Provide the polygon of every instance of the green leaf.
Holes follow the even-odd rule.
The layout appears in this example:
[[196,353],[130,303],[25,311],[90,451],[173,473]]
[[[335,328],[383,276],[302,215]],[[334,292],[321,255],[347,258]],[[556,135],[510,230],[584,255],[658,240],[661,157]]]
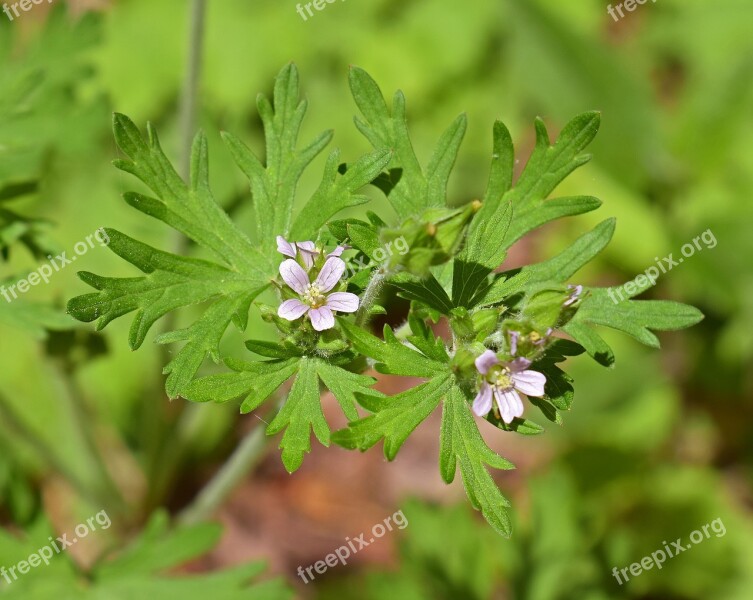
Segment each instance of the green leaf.
[[273,435],[285,429],[282,440],[279,446],[282,451],[282,460],[286,469],[291,473],[297,470],[303,462],[304,454],[311,451],[310,436],[311,428],[321,444],[329,447],[330,439],[330,430],[321,409],[317,371],[317,359],[303,357],[298,364],[298,373],[287,399],[280,411],[267,428],[267,435]]
[[190,184],[184,183],[162,150],[156,131],[151,125],[147,123],[147,139],[143,138],[137,127],[128,117],[116,113],[113,118],[113,130],[117,146],[130,158],[113,161],[116,167],[135,176],[148,186],[157,197],[150,197],[131,192],[124,195],[125,200],[136,209],[162,221],[184,234],[199,245],[213,252],[215,256],[232,270],[249,275],[263,275],[266,271],[262,268],[264,256],[252,242],[241,232],[215,200],[209,187],[208,156],[208,144],[204,133],[197,134],[192,145]]
[[560,423],[561,419],[558,410],[566,411],[570,409],[574,397],[573,379],[556,364],[565,361],[566,357],[582,354],[584,350],[580,345],[565,339],[557,339],[547,347],[546,353],[538,360],[533,363],[532,369],[542,372],[546,376],[545,397],[541,398],[529,397],[529,401],[541,409],[542,413],[551,421]]
[[[581,324],[607,326],[624,332],[646,345],[657,348],[660,344],[658,339],[650,330],[666,331],[687,328],[703,320],[703,314],[694,307],[673,301],[657,300],[636,300],[628,299],[616,302],[610,296],[611,288],[588,288],[589,295],[585,298],[571,322]],[[587,349],[588,345],[579,339]]]
[[599,129],[600,117],[599,112],[589,112],[578,115],[566,124],[555,143],[552,146],[544,122],[538,117],[535,122],[536,144],[523,172],[513,188],[503,198],[503,202],[510,202],[513,206],[513,218],[507,235],[502,243],[503,248],[508,248],[517,240],[533,228],[559,217],[580,214],[598,208],[600,201],[590,197],[559,198],[555,201],[547,199],[560,182],[573,171],[590,160],[590,155],[580,155],[581,151],[592,141]]
[[446,364],[432,359],[414,350],[403,344],[397,339],[389,326],[385,324],[384,331],[384,342],[362,328],[340,319],[340,324],[345,334],[352,343],[355,349],[361,353],[378,361],[376,367],[379,372],[391,374],[418,377],[434,377],[447,372],[448,368]]
[[597,362],[606,367],[613,367],[615,360],[615,356],[610,346],[597,334],[593,328],[583,323],[571,320],[561,329],[571,336],[584,347],[587,353]]
[[[36,192],[48,176],[63,165],[56,162],[60,154],[69,160],[84,148],[95,148],[102,130],[100,124],[106,117],[106,104],[94,94],[85,94],[92,86],[91,54],[101,35],[102,15],[89,12],[74,20],[64,6],[53,6],[34,35],[29,36],[15,23],[6,23],[0,35],[0,91],[0,202],[22,195]],[[95,98],[86,101],[85,96]]]
[[441,135],[427,168],[427,194],[428,206],[446,204],[447,186],[450,175],[453,168],[464,136],[467,128],[467,118],[465,114],[460,114]]
[[[228,568],[206,574],[182,576],[148,577],[143,576],[129,577],[106,582],[75,598],[86,600],[129,600],[133,598],[158,598],[177,597],[183,600],[201,600],[209,596],[231,600],[244,600],[250,598],[257,600],[291,600],[293,593],[282,578],[251,583],[266,567],[265,562],[259,562]],[[45,596],[60,598],[58,594]]]
[[381,244],[376,229],[371,225],[356,223],[351,223],[347,225],[347,232],[348,236],[351,240],[354,247],[360,250],[370,258],[375,261],[375,253],[377,249],[381,248]]
[[544,331],[551,327],[552,329],[556,325],[562,312],[562,305],[566,295],[565,290],[562,287],[558,288],[547,288],[539,289],[527,294],[524,305],[521,312],[534,328]]
[[358,419],[358,412],[356,408],[356,403],[366,399],[374,401],[384,397],[382,393],[372,389],[371,386],[376,382],[374,378],[350,372],[322,361],[317,361],[317,368],[318,375],[324,384],[333,394],[338,401],[344,413],[349,420]]
[[464,247],[453,263],[453,280],[452,287],[453,303],[455,307],[472,307],[471,300],[480,286],[486,282],[488,275],[504,261],[507,249],[502,243],[506,236],[512,219],[512,202],[502,202],[503,197],[510,189],[512,185],[514,162],[514,150],[512,141],[508,128],[500,121],[495,121],[493,128],[493,149],[489,180],[481,208],[475,216],[469,228]]
[[484,198],[484,204],[492,205],[496,209],[499,205],[503,197],[510,189],[512,185],[514,165],[514,149],[510,132],[503,122],[496,120],[493,127],[493,149],[489,180]]
[[[286,381],[295,374],[295,381],[286,402],[267,429],[267,434],[272,435],[286,429],[281,444],[283,463],[291,473],[302,465],[303,454],[310,451],[310,426],[322,444],[328,445],[330,431],[321,411],[319,380],[334,394],[347,418],[353,420],[359,418],[356,406],[357,399],[367,403],[380,401],[384,394],[370,388],[376,382],[373,378],[351,372],[318,358],[296,357],[283,360],[248,362],[231,359],[224,361],[234,372],[207,376],[193,381],[183,394],[187,399],[199,402],[225,402],[244,396],[240,411],[244,414],[256,409]],[[272,345],[255,343],[251,346],[268,351]]]
[[219,542],[222,532],[221,526],[215,523],[207,523],[186,527],[171,529],[167,512],[159,511],[153,515],[139,538],[125,549],[119,552],[116,559],[103,564],[97,571],[97,576],[102,580],[118,577],[127,577],[143,574],[154,574],[205,554]]
[[[497,420],[493,413],[491,412],[486,416],[486,420],[503,431],[514,432],[523,435],[538,435],[544,432],[544,428],[530,419],[514,418],[511,424],[506,424],[502,419]],[[550,420],[554,420],[553,415],[557,413],[553,406],[549,405],[552,411],[548,415],[543,407],[542,410]],[[537,398],[531,398],[532,403],[536,405],[543,399]]]
[[447,363],[450,359],[444,342],[441,337],[435,336],[430,328],[422,319],[410,314],[408,321],[411,332],[411,335],[407,336],[408,341],[426,356],[441,363]]
[[187,342],[163,370],[168,376],[165,387],[170,397],[177,397],[190,382],[207,356],[219,361],[219,342],[231,321],[242,331],[246,327],[250,303],[265,289],[276,268],[271,256],[265,257],[233,223],[213,198],[208,182],[208,151],[205,135],[197,134],[192,148],[190,185],[185,185],[161,149],[155,130],[149,124],[146,140],[127,117],[117,114],[113,117],[116,142],[128,158],[115,161],[117,167],[138,177],[156,194],[157,198],[135,193],[126,193],[124,197],[131,206],[170,225],[213,254],[219,262],[181,257],[146,245],[112,229],[104,229],[110,239],[109,248],[145,273],[147,277],[125,278],[107,278],[84,272],[78,274],[82,280],[101,291],[73,298],[67,309],[77,319],[88,322],[96,320],[98,330],[120,316],[136,311],[129,338],[132,349],[139,348],[153,324],[164,315],[178,308],[209,301],[210,305],[198,320],[183,330],[167,333],[157,338],[159,343]]
[[164,369],[169,375],[166,388],[171,397],[177,397],[193,377],[208,354],[218,361],[220,339],[232,321],[242,330],[246,327],[249,305],[265,288],[267,283],[253,271],[240,272],[209,261],[182,257],[158,250],[111,229],[104,229],[110,240],[108,248],[144,272],[146,277],[122,278],[108,278],[81,271],[79,277],[100,292],[75,297],[68,302],[68,312],[78,320],[86,322],[97,321],[97,329],[101,330],[118,317],[137,311],[130,330],[129,342],[132,349],[140,347],[152,325],[164,315],[178,308],[209,301],[213,302],[201,318],[188,328],[163,335],[158,338],[158,343],[187,342]]
[[481,286],[486,283],[488,275],[502,263],[506,255],[506,249],[502,243],[505,238],[513,216],[512,204],[499,205],[489,200],[481,208],[472,221],[464,247],[453,263],[453,279],[452,290],[454,307],[472,307],[472,300]]
[[526,266],[518,270],[501,274],[486,290],[481,291],[473,303],[482,306],[487,306],[501,302],[511,295],[516,294],[529,287],[549,282],[556,283],[564,282],[600,253],[609,242],[614,232],[615,223],[614,219],[607,219],[579,238],[570,246],[558,255],[546,261]]
[[440,441],[440,471],[445,482],[451,483],[454,479],[458,463],[466,492],[474,508],[481,511],[484,517],[497,532],[506,537],[511,535],[511,524],[507,509],[510,505],[508,500],[501,494],[485,465],[499,469],[513,469],[513,465],[489,449],[480,434],[470,409],[468,400],[460,388],[453,386],[447,395],[443,408]]
[[315,238],[320,228],[334,215],[346,208],[368,202],[368,196],[356,195],[357,191],[375,179],[391,160],[392,152],[386,149],[364,156],[348,167],[344,175],[338,176],[339,150],[334,150],[330,155],[326,165],[322,182],[317,190],[297,216],[290,232],[290,237],[297,240]]
[[[57,245],[53,244],[49,237],[50,222],[44,219],[37,219],[23,216],[5,208],[0,207],[0,259],[7,259],[10,253],[10,248],[15,244],[23,245],[32,255],[36,259],[40,260],[58,252]],[[0,190],[1,195],[4,190]]]
[[302,352],[300,348],[290,345],[285,346],[272,342],[257,340],[248,340],[245,344],[248,349],[253,352],[262,356],[269,358],[283,359],[302,356]]
[[225,364],[234,372],[222,373],[198,378],[185,388],[181,395],[190,401],[223,403],[240,397],[244,397],[241,407],[241,413],[251,412],[259,406],[296,372],[299,362],[295,357],[291,359],[254,362],[246,362],[233,359],[226,359]]
[[[580,214],[598,208],[600,201],[596,198],[581,196],[548,200],[548,196],[565,177],[589,158],[577,155],[593,138],[598,130],[599,113],[583,113],[566,125],[556,143],[551,146],[543,121],[536,119],[537,144],[519,180],[511,189],[514,154],[510,133],[501,122],[495,123],[493,134],[493,154],[491,172],[483,205],[476,215],[469,229],[465,245],[455,261],[453,268],[453,304],[457,307],[472,307],[483,298],[476,296],[479,288],[486,288],[487,276],[503,262],[509,247],[527,232],[545,223],[560,217]],[[491,291],[491,297],[500,299],[501,294]]]
[[441,136],[424,174],[414,152],[407,129],[405,99],[401,90],[394,94],[392,110],[388,108],[379,86],[363,69],[351,66],[349,78],[352,95],[363,117],[355,117],[355,124],[376,150],[392,149],[394,153],[389,164],[392,182],[382,188],[388,191],[388,199],[401,220],[420,213],[427,208],[445,206],[447,182],[466,129],[467,121],[465,115],[459,115]]
[[[228,133],[223,133],[223,139],[227,144],[235,161],[248,178],[251,186],[256,237],[263,251],[275,248],[275,236],[288,234],[290,230],[296,189],[303,171],[331,140],[333,131],[324,131],[302,150],[297,150],[300,128],[307,109],[307,100],[299,100],[299,78],[296,66],[291,63],[284,67],[276,77],[272,104],[265,96],[259,94],[256,104],[264,126],[266,145],[265,166],[240,139]],[[343,203],[343,197],[336,190],[330,200],[336,203]],[[330,163],[324,173],[331,173]],[[345,201],[352,201],[348,196]]]
[[449,314],[453,307],[453,304],[445,290],[432,274],[422,278],[406,272],[401,272],[389,278],[389,283],[400,290],[399,295],[407,299],[416,301],[424,304],[429,307],[439,311],[443,314]]
[[141,536],[129,546],[119,552],[115,558],[95,567],[91,590],[80,597],[96,600],[133,598],[148,595],[163,597],[176,595],[186,599],[199,599],[211,594],[230,599],[238,599],[251,597],[278,600],[290,598],[290,593],[281,580],[273,580],[249,586],[249,582],[263,572],[265,566],[262,561],[215,572],[210,575],[180,577],[172,576],[168,577],[160,576],[163,572],[205,554],[215,546],[221,537],[221,528],[216,524],[203,524],[186,527],[171,528],[166,513],[158,512],[150,521]]
[[401,446],[413,430],[430,415],[440,402],[444,394],[451,388],[453,379],[450,374],[436,377],[428,382],[396,395],[380,403],[379,410],[374,414],[350,423],[347,429],[338,431],[333,434],[333,441],[343,447],[364,451],[375,445],[379,440],[384,439],[384,455],[390,461],[394,459]]

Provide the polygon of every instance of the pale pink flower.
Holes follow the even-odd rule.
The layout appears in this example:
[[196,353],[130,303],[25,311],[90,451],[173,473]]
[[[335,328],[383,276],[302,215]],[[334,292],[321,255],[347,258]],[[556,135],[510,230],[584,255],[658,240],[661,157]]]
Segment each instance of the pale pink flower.
[[313,241],[294,242],[289,242],[281,236],[277,236],[276,239],[278,252],[292,259],[296,258],[299,251],[307,271],[313,266],[315,257],[319,254],[316,250],[315,245]]
[[515,356],[517,352],[517,346],[520,335],[520,332],[512,330],[508,331],[510,341],[509,339],[510,353],[513,356]]
[[583,285],[567,285],[568,289],[571,290],[570,294],[567,299],[563,302],[563,306],[566,307],[571,305],[581,298],[580,297],[583,291]]
[[327,255],[328,259],[330,257],[340,257],[344,251],[351,249],[352,247],[348,245],[344,244],[342,245],[338,245],[332,252]]
[[522,416],[524,409],[519,392],[529,396],[540,397],[546,394],[544,390],[546,379],[544,374],[531,370],[526,370],[531,363],[527,358],[519,357],[508,363],[502,363],[492,350],[488,349],[475,360],[476,368],[483,378],[479,391],[473,403],[473,412],[479,416],[485,416],[492,408],[492,397],[496,402],[501,416],[504,422],[508,424],[512,422],[514,418]]
[[281,263],[279,271],[285,283],[299,295],[301,299],[288,299],[281,304],[278,310],[278,315],[286,320],[293,321],[307,314],[315,330],[320,331],[332,328],[335,324],[333,311],[337,311],[349,313],[355,312],[359,306],[359,299],[355,294],[344,292],[337,292],[326,295],[340,280],[345,272],[346,266],[343,260],[332,255],[326,261],[314,282],[310,282],[307,272],[293,259],[288,259]]

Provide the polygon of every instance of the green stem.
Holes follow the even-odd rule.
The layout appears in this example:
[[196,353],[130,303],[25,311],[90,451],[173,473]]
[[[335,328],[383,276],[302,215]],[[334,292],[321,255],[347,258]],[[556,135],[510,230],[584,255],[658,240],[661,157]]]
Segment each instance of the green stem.
[[190,11],[188,46],[188,57],[184,82],[181,96],[180,119],[181,143],[181,151],[180,174],[187,182],[190,175],[190,166],[192,142],[195,133],[197,117],[197,103],[198,89],[201,71],[201,63],[203,47],[206,0],[192,0]]
[[183,510],[177,517],[177,523],[181,525],[192,525],[208,519],[233,491],[241,481],[261,459],[267,446],[266,441],[265,428],[262,424],[249,431],[231,456],[201,491],[190,505]]

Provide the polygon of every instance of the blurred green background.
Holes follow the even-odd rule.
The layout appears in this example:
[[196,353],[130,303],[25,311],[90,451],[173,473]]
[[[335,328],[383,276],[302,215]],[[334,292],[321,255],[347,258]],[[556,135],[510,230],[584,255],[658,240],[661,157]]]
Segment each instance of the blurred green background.
[[[513,502],[516,530],[511,540],[499,539],[461,499],[460,483],[441,489],[436,464],[437,443],[429,434],[412,440],[414,451],[394,464],[334,449],[315,449],[311,463],[291,478],[285,474],[273,449],[220,516],[225,530],[181,558],[193,560],[176,572],[211,572],[260,557],[303,598],[744,599],[753,598],[753,335],[753,235],[753,7],[746,0],[659,0],[638,6],[615,23],[603,1],[509,0],[355,0],[330,4],[305,22],[289,0],[209,0],[199,100],[200,125],[209,135],[211,176],[216,198],[250,232],[247,189],[218,133],[231,130],[263,156],[262,130],[255,107],[256,93],[270,93],[274,75],[291,59],[298,65],[309,106],[303,139],[329,127],[348,161],[369,149],[351,121],[355,108],[346,83],[349,64],[364,67],[387,94],[403,89],[416,152],[425,159],[440,132],[460,111],[469,114],[468,132],[450,185],[458,204],[482,195],[490,157],[492,122],[501,118],[512,132],[522,167],[534,141],[533,118],[541,115],[554,132],[579,111],[601,110],[603,127],[590,149],[594,160],[567,180],[560,193],[597,195],[604,203],[600,211],[543,228],[513,249],[511,266],[544,258],[608,216],[618,217],[617,232],[606,252],[582,274],[584,284],[625,282],[710,228],[717,241],[663,276],[648,295],[698,305],[707,318],[691,330],[661,335],[662,351],[649,350],[622,336],[605,336],[618,355],[614,369],[605,369],[583,357],[567,367],[576,380],[575,402],[562,427],[528,440],[509,435],[489,441],[518,464],[517,472],[498,474],[503,491]],[[0,566],[23,559],[22,541],[68,528],[102,508],[109,489],[102,481],[102,465],[125,497],[126,509],[111,508],[114,526],[74,552],[70,568],[35,572],[0,594],[52,599],[92,578],[99,557],[137,537],[157,506],[174,512],[186,505],[249,428],[255,427],[253,416],[238,417],[236,405],[187,407],[167,400],[162,389],[163,350],[149,343],[133,354],[127,347],[128,318],[114,322],[102,335],[66,319],[62,307],[69,298],[87,291],[76,270],[132,277],[136,270],[98,246],[11,305],[0,298],[0,498]],[[22,277],[44,263],[47,250],[68,250],[99,227],[111,226],[159,248],[170,248],[172,233],[128,207],[119,196],[139,183],[109,165],[119,155],[109,128],[113,110],[156,125],[169,157],[180,156],[178,110],[185,69],[189,3],[184,0],[132,0],[64,3],[35,5],[13,21],[0,14],[0,279]],[[305,587],[294,573],[401,507],[411,525]],[[727,531],[619,586],[611,573],[720,517]],[[304,178],[300,198],[312,193],[324,164],[322,155]],[[332,465],[342,465],[358,484],[345,485]],[[239,333],[226,338],[227,353],[239,352]],[[59,587],[33,587],[38,578],[60,579]],[[340,519],[329,520],[328,502],[344,508]],[[250,331],[264,327],[253,310]]]

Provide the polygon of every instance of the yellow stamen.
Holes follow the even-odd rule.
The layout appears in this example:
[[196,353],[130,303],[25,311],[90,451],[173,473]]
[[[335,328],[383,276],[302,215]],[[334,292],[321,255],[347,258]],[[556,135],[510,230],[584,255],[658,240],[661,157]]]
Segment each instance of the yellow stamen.
[[319,287],[315,283],[311,283],[307,288],[303,296],[303,301],[313,308],[318,308],[326,304],[326,297]]

